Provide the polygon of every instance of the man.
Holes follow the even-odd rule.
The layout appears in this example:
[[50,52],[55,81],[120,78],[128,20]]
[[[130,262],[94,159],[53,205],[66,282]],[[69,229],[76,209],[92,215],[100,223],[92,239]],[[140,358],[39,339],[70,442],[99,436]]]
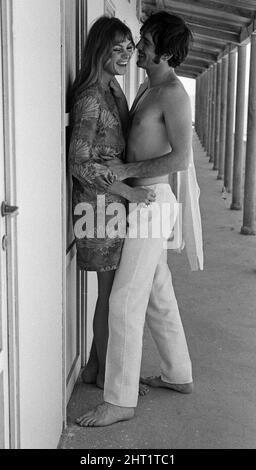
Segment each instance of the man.
[[[192,368],[186,341],[172,284],[171,274],[167,264],[167,254],[163,244],[163,237],[133,238],[129,233],[124,244],[120,266],[116,273],[110,299],[109,318],[109,335],[103,403],[77,420],[81,426],[104,426],[132,418],[137,404],[142,348],[143,329],[146,318],[161,357],[161,376],[141,380],[148,385],[163,387],[183,393],[191,393],[193,389]],[[156,204],[170,203],[172,226],[175,220],[175,198],[169,186],[169,174],[189,170],[192,144],[192,131],[190,101],[173,68],[181,63],[187,55],[191,34],[182,19],[164,12],[160,12],[151,16],[141,28],[141,38],[137,46],[138,52],[138,66],[146,70],[149,79],[140,89],[131,111],[132,122],[128,140],[127,165],[110,165],[120,180],[129,178],[129,184],[136,186],[151,186],[156,194]],[[136,231],[136,219],[129,214],[130,231]],[[150,228],[154,225],[154,215],[148,216]]]

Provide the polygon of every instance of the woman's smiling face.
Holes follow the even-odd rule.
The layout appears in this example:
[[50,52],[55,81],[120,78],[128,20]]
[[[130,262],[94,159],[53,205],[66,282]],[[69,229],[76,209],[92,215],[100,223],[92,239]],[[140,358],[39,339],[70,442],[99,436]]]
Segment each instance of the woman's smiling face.
[[103,68],[106,73],[111,76],[116,75],[124,75],[126,72],[128,64],[131,58],[134,51],[134,47],[133,43],[130,39],[126,39],[121,42],[116,41],[112,47],[109,57],[105,63]]

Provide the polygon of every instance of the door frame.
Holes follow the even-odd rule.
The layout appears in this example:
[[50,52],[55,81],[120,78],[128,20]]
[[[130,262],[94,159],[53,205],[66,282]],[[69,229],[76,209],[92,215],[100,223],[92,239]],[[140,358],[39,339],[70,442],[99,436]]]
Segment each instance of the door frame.
[[61,116],[62,116],[61,126],[62,132],[61,136],[62,154],[62,219],[63,223],[62,230],[62,246],[63,260],[62,267],[63,265],[62,274],[62,293],[63,291],[62,300],[62,412],[63,428],[65,428],[67,424],[66,399],[67,394],[66,389],[66,312],[66,255],[65,257],[66,249],[66,210],[65,206],[66,196],[66,184],[65,180],[66,176],[66,139],[65,135],[66,131],[66,120],[67,118],[65,112],[66,105],[65,100],[65,67],[66,63],[65,58],[65,0],[60,0],[61,24],[61,60],[62,104]]
[[[7,216],[6,221],[6,230],[8,243],[7,248],[7,313],[9,380],[9,413],[10,435],[10,449],[16,449],[20,448],[20,417],[19,394],[19,341],[18,318],[18,290],[17,267],[17,222],[16,217]],[[6,183],[5,187],[6,197],[6,201],[11,205],[17,205],[16,194],[15,122],[14,87],[13,33],[12,31],[13,15],[13,4],[12,0],[2,0],[0,4],[1,14],[2,43],[3,77],[3,106],[5,161],[5,171]]]
[[[70,116],[67,111],[66,100],[66,59],[65,36],[65,0],[60,0],[61,22],[61,57],[62,79],[62,120],[61,124],[62,132],[62,218],[63,222],[62,231],[63,235],[62,239],[63,243],[63,269],[62,284],[63,294],[62,347],[62,399],[63,427],[65,428],[67,424],[67,403],[75,382],[80,372],[81,366],[85,366],[86,356],[86,274],[76,269],[76,285],[75,289],[76,295],[76,313],[77,317],[76,321],[77,335],[78,340],[75,358],[67,377],[66,372],[67,363],[66,358],[67,336],[67,306],[66,302],[67,288],[67,284],[66,265],[70,257],[75,256],[75,240],[67,247],[67,224],[66,201],[69,196],[67,193],[66,176],[66,155],[67,151],[66,138],[66,130],[69,125]],[[77,10],[76,23],[76,74],[80,67],[83,48],[87,33],[87,0],[77,0],[76,5]]]

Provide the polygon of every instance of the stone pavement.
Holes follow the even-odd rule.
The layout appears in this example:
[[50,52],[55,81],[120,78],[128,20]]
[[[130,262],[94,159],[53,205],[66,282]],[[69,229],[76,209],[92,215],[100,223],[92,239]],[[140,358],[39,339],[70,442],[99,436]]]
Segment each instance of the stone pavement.
[[[191,272],[185,254],[180,255],[169,251],[169,263],[173,276],[174,285],[192,359],[195,387],[193,395],[184,395],[163,389],[151,389],[147,396],[140,398],[135,418],[131,421],[118,423],[107,428],[81,428],[75,425],[74,420],[88,409],[102,401],[102,391],[93,386],[77,383],[68,407],[68,428],[64,431],[59,448],[66,449],[240,449],[256,448],[256,378],[255,365],[256,343],[256,237],[239,234],[242,223],[242,212],[229,211],[230,195],[223,199],[221,190],[223,182],[216,179],[217,173],[212,168],[196,136],[194,136],[194,149],[198,179],[201,190],[201,197],[200,201],[203,224],[205,259],[205,269],[201,272]],[[159,374],[159,358],[149,332],[146,327],[144,338],[144,349],[142,365],[142,375],[152,375]]]

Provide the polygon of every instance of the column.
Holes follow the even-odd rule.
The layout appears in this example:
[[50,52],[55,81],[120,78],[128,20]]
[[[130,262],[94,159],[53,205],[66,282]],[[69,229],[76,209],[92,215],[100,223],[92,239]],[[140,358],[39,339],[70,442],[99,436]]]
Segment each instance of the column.
[[251,35],[251,50],[250,69],[249,90],[248,113],[247,136],[246,160],[244,193],[244,202],[243,225],[241,229],[241,233],[247,235],[255,235],[256,233],[255,219],[256,215],[256,32]]
[[201,119],[201,115],[202,109],[201,111],[202,93],[202,73],[199,77],[199,94],[198,111],[198,133],[201,144],[202,142],[202,134]]
[[214,162],[215,151],[216,133],[216,93],[217,73],[217,64],[215,63],[213,67],[213,85],[212,104],[212,124],[211,143],[211,162]]
[[207,101],[206,108],[206,121],[206,151],[207,157],[209,154],[209,138],[210,120],[210,92],[211,84],[210,69],[208,69],[206,73],[207,81],[207,93],[206,97]]
[[245,109],[245,96],[246,74],[246,44],[238,45],[238,55],[237,78],[236,107],[235,133],[234,154],[233,183],[231,210],[242,210],[242,187],[243,177],[244,145],[244,131]]
[[205,149],[205,142],[206,124],[206,111],[207,107],[206,100],[206,94],[207,90],[206,85],[206,72],[203,73],[202,79],[203,83],[202,84],[202,106],[201,110],[202,114],[201,118],[202,132],[202,144]]
[[222,66],[221,61],[217,61],[217,85],[216,106],[216,114],[215,118],[216,120],[215,141],[215,150],[214,161],[213,170],[218,170],[219,166],[219,160],[220,138],[220,126],[221,104],[221,84]]
[[234,146],[234,129],[235,107],[235,89],[236,67],[236,50],[234,50],[229,53],[228,77],[227,96],[227,110],[226,133],[226,142],[225,157],[224,180],[224,185],[227,191],[227,192],[231,192],[232,184],[233,164]]
[[212,128],[212,124],[213,116],[212,118],[213,100],[212,96],[213,94],[213,68],[211,65],[208,70],[209,76],[209,92],[208,97],[209,103],[208,114],[209,112],[208,127],[208,152],[209,160],[211,163],[212,159],[211,148]]
[[226,126],[227,104],[227,89],[228,67],[228,56],[224,56],[222,60],[222,70],[221,77],[222,75],[221,84],[221,107],[220,114],[221,112],[220,119],[220,140],[219,157],[218,174],[217,179],[222,180],[224,176],[224,161],[225,155],[226,133]]
[[200,86],[200,78],[199,75],[196,79],[196,88],[195,105],[195,129],[197,134],[199,135],[199,127],[198,123],[199,119],[199,104]]

